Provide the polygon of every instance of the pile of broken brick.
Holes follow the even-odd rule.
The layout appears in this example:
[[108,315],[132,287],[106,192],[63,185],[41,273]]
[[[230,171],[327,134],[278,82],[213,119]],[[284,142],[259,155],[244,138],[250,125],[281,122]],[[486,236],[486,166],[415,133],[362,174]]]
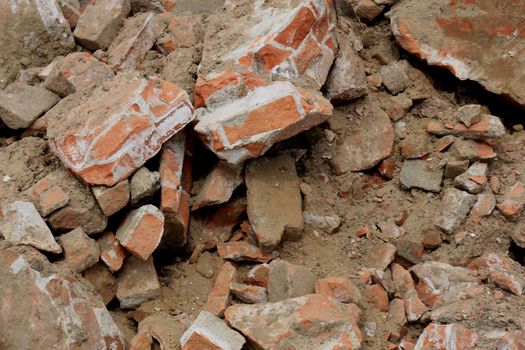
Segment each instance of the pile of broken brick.
[[[390,62],[372,74],[358,53],[363,48],[347,11],[368,23],[398,1],[391,0],[301,1],[231,0],[209,17],[171,14],[175,0],[58,0],[26,1],[7,0],[0,4],[0,43],[9,41],[0,60],[0,119],[15,136],[4,138],[0,153],[0,232],[4,239],[0,252],[0,347],[7,349],[36,348],[55,349],[153,349],[153,339],[164,349],[171,349],[161,324],[142,321],[129,345],[105,306],[117,300],[121,309],[133,309],[162,294],[153,255],[185,252],[191,264],[205,251],[215,250],[224,261],[203,310],[179,334],[182,349],[356,349],[364,347],[360,318],[363,292],[379,310],[387,312],[400,327],[388,336],[389,349],[521,349],[525,343],[525,332],[494,327],[489,333],[456,323],[466,305],[472,308],[493,290],[492,285],[521,298],[525,284],[524,269],[505,255],[486,253],[463,267],[422,259],[424,249],[433,249],[441,244],[441,235],[431,231],[420,245],[389,243],[403,236],[402,223],[363,226],[357,236],[374,236],[386,241],[369,250],[361,278],[366,287],[362,292],[351,279],[335,276],[319,279],[305,267],[282,260],[276,250],[282,240],[299,240],[306,224],[331,233],[341,226],[341,218],[303,212],[302,193],[293,152],[264,157],[273,145],[330,120],[335,105],[362,98],[369,103],[373,117],[356,122],[354,129],[366,129],[366,135],[330,127],[342,141],[328,161],[335,175],[375,168],[387,179],[394,178],[395,162],[391,159],[396,131],[391,124],[402,119],[415,102],[428,98],[417,83],[422,77],[407,61]],[[458,242],[467,234],[458,230],[467,218],[479,221],[497,208],[506,219],[517,222],[525,205],[525,185],[519,181],[503,192],[496,177],[490,177],[488,162],[498,156],[496,150],[507,132],[501,120],[479,104],[467,104],[458,109],[421,111],[432,120],[424,126],[435,141],[433,145],[408,137],[400,145],[404,161],[398,178],[402,188],[440,193],[445,178],[453,184],[442,191],[441,213],[435,219],[435,226]],[[492,71],[475,70],[475,57],[462,64],[455,51],[440,50],[439,36],[429,41],[418,29],[422,1],[405,0],[388,14],[400,46],[430,63],[448,67],[460,78],[478,80],[486,89],[524,103],[523,77],[506,77],[504,82]],[[219,159],[204,179],[192,190],[193,151],[202,144]],[[417,339],[407,332],[407,323],[428,323]],[[515,231],[516,245],[525,247],[525,231]],[[236,264],[255,264],[242,278]],[[452,14],[442,25],[453,31],[457,24]],[[192,217],[194,211],[206,211],[204,217]],[[386,97],[375,103],[379,88]],[[449,1],[433,0],[439,8]],[[202,226],[190,234],[190,224]],[[18,333],[31,327],[32,335]]]

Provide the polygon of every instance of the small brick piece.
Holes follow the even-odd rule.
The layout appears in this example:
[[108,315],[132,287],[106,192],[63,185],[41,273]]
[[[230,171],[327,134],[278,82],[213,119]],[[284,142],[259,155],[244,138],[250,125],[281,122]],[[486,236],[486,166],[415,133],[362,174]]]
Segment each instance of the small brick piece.
[[498,210],[510,221],[516,221],[520,216],[522,212],[525,205],[525,186],[522,182],[518,182],[511,186],[508,190],[504,195],[502,200],[497,206]]
[[383,312],[388,312],[389,306],[388,294],[382,286],[378,284],[374,284],[366,288],[366,295],[375,306],[379,310]]
[[130,11],[130,7],[129,0],[107,0],[105,1],[91,1],[85,8],[79,18],[77,25],[73,34],[78,42],[85,47],[92,50],[102,49],[104,50],[108,48],[119,31],[126,17]]
[[253,262],[266,263],[278,257],[278,252],[265,253],[259,248],[252,245],[245,241],[240,241],[236,242],[232,242],[222,243],[217,244],[217,248],[219,256],[224,259],[228,260],[237,261],[249,261]]
[[124,266],[118,276],[118,282],[117,297],[120,303],[120,308],[135,308],[144,302],[159,297],[161,292],[161,288],[154,265],[152,256],[147,261],[143,261],[133,256],[129,256],[126,260]]
[[77,52],[68,55],[63,58],[57,58],[51,70],[44,83],[45,88],[63,97],[84,90],[88,89],[100,84],[104,81],[112,78],[114,74],[110,67],[98,60],[88,53],[82,52]]
[[318,280],[315,285],[315,292],[318,294],[322,294],[327,296],[332,297],[344,303],[350,303],[359,304],[361,300],[361,294],[358,289],[349,279],[338,277],[329,277],[324,279]]
[[130,212],[123,223],[116,232],[116,236],[122,246],[134,255],[144,261],[148,260],[151,255],[160,243],[164,232],[164,216],[160,210],[150,203]]
[[370,268],[375,268],[384,271],[388,266],[394,259],[396,251],[396,247],[394,245],[387,243],[381,243],[370,248],[367,254],[367,266]]
[[130,183],[131,193],[131,204],[136,205],[143,201],[148,199],[160,189],[160,174],[157,172],[153,172],[143,166],[135,173],[131,179]]
[[265,263],[266,264],[261,264],[254,267],[246,274],[245,280],[246,282],[251,284],[256,285],[267,288],[268,287],[268,283],[269,269],[270,271],[269,265]]
[[37,249],[58,254],[62,252],[62,248],[55,240],[51,231],[39,214],[32,202],[16,201],[3,205],[0,209],[0,234],[9,242],[16,244],[23,244],[32,246]]
[[107,265],[109,269],[113,272],[120,270],[123,264],[124,260],[128,254],[126,250],[120,244],[115,235],[111,232],[105,232],[98,241],[101,253],[101,260]]
[[234,191],[243,181],[241,174],[243,169],[243,165],[231,165],[225,162],[219,162],[207,176],[199,192],[193,201],[192,210],[196,210],[207,206],[225,203],[230,199]]
[[166,27],[166,23],[157,15],[153,13],[140,13],[131,18],[127,19],[118,35],[112,43],[108,50],[108,63],[114,70],[121,71],[135,69],[144,58],[149,50],[151,49]]
[[160,151],[162,144],[194,119],[193,110],[186,92],[174,85],[158,78],[143,79],[131,71],[119,75],[95,89],[78,102],[70,97],[81,98],[75,95],[66,98],[47,114],[54,112],[48,121],[48,135],[51,148],[67,167],[89,184],[111,186],[125,179]]
[[404,303],[402,299],[395,298],[390,302],[389,311],[390,316],[392,319],[397,325],[402,326],[406,324],[407,322],[404,306]]
[[242,350],[245,340],[242,335],[232,329],[221,319],[206,311],[201,311],[199,315],[192,325],[186,330],[180,339],[180,344],[183,350]]
[[487,174],[488,176],[488,165],[485,163],[475,162],[470,166],[466,172],[458,176],[454,180],[454,187],[470,192],[468,193],[476,194],[482,192],[485,188],[488,181]]
[[6,126],[12,129],[20,129],[28,127],[43,114],[52,108],[61,99],[57,95],[40,87],[32,86],[19,82],[11,83],[5,90],[0,91],[0,119]]
[[100,255],[100,250],[96,241],[88,237],[82,228],[80,227],[70,232],[57,237],[64,250],[65,262],[69,269],[79,273],[84,271],[98,262]]
[[92,189],[94,195],[104,215],[108,217],[114,214],[123,208],[128,204],[130,196],[130,187],[128,179],[122,181],[111,187],[101,186],[93,186]]
[[44,217],[45,217],[56,210],[62,208],[68,204],[70,200],[69,196],[57,185],[54,185],[49,178],[45,177],[35,184],[32,188],[32,198],[34,203],[36,203],[40,213]]
[[267,293],[266,288],[258,286],[249,285],[232,282],[230,285],[230,290],[232,294],[244,303],[250,304],[259,303],[263,303],[268,301],[268,297]]
[[226,261],[221,268],[219,272],[215,281],[214,286],[208,297],[206,305],[206,310],[218,317],[222,317],[226,308],[230,305],[231,298],[230,291],[230,285],[234,278],[236,273],[236,269],[234,265]]
[[186,135],[181,131],[171,139],[166,142],[161,151],[160,160],[161,198],[160,207],[165,217],[165,230],[164,239],[161,245],[175,248],[182,247],[187,241],[190,216],[190,195],[192,184],[192,171],[190,150],[187,149]]
[[444,125],[440,122],[436,121],[432,121],[427,124],[427,132],[438,136],[451,135],[468,139],[493,142],[501,141],[505,134],[505,128],[499,117],[486,114],[482,114],[480,117],[480,121],[467,128],[462,122],[454,125]]
[[394,160],[390,158],[384,160],[379,164],[378,169],[380,173],[385,179],[390,180],[394,177],[395,171],[395,160]]
[[117,280],[115,276],[111,273],[105,265],[99,263],[94,265],[88,269],[84,271],[83,275],[95,288],[105,304],[109,304],[113,300],[116,295],[117,289]]

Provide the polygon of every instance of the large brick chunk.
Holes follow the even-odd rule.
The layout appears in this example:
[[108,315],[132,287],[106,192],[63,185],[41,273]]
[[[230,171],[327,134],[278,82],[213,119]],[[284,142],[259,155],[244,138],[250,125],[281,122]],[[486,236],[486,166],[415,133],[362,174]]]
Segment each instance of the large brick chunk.
[[475,332],[459,324],[451,324],[443,325],[431,323],[424,330],[420,336],[413,350],[427,350],[450,349],[475,349],[478,339],[478,334]]
[[42,88],[25,84],[26,83],[15,82],[7,87],[5,90],[0,92],[0,120],[11,129],[19,129],[28,127],[38,118],[54,106],[60,99],[57,95]]
[[472,207],[476,201],[476,196],[454,188],[447,188],[444,192],[440,214],[435,219],[435,225],[448,234],[452,234],[463,222],[468,215]]
[[126,20],[122,29],[111,45],[108,50],[108,62],[110,66],[116,70],[122,71],[136,68],[139,63],[143,60],[147,53],[162,33],[167,24],[159,17],[152,13],[142,13]]
[[304,225],[302,210],[302,200],[299,187],[299,180],[296,172],[294,159],[286,154],[275,158],[262,158],[251,161],[246,167],[246,178],[249,221],[261,248],[267,252],[275,249],[283,237],[290,239],[297,239],[301,235]]
[[[99,296],[73,274],[67,274],[55,264],[49,263],[46,257],[29,247],[4,249],[0,253],[0,280],[10,283],[0,283],[0,293],[2,300],[0,307],[0,324],[2,331],[2,349],[52,349],[81,350],[104,349],[125,350],[124,340],[117,326]],[[20,329],[32,329],[21,338]]]
[[496,206],[499,210],[508,220],[515,221],[520,217],[524,207],[525,207],[525,186],[522,182],[518,182],[511,186],[508,190],[504,195],[501,202]]
[[287,348],[308,350],[327,349],[360,349],[362,336],[358,326],[359,310],[354,304],[347,305],[339,302],[333,298],[318,294],[310,294],[304,296],[272,303],[245,305],[240,304],[229,307],[225,313],[225,317],[231,326],[239,331],[258,349],[266,350]]
[[123,223],[118,229],[116,233],[116,237],[123,246],[134,255],[145,262],[148,259],[160,243],[164,232],[164,216],[161,211],[150,203],[130,212]]
[[182,131],[166,142],[162,149],[160,159],[161,197],[161,210],[165,217],[165,232],[162,244],[164,246],[177,248],[182,246],[187,242],[190,216],[190,194],[192,185],[191,166],[191,156],[187,148],[186,137]]
[[306,1],[294,0],[277,5],[263,1],[235,0],[214,15],[210,22],[203,52],[203,58],[199,70],[199,77],[207,80],[214,75],[221,73],[232,67],[242,67],[260,76],[277,80],[283,78],[317,90],[324,84],[337,50],[332,30],[335,25],[335,10],[331,1],[325,0]]
[[32,246],[38,249],[55,253],[62,253],[62,248],[55,240],[50,230],[44,221],[40,216],[32,202],[16,201],[11,203],[3,205],[0,209],[0,233],[6,240],[15,244],[24,244]]
[[[253,84],[259,84],[249,90],[243,98],[231,93],[231,86],[227,85],[208,99],[226,99],[221,104],[198,110],[198,122],[195,129],[202,141],[215,153],[221,158],[233,164],[238,164],[247,159],[261,156],[275,143],[293,136],[325,121],[331,116],[333,107],[324,97],[301,88],[296,87],[292,84],[284,81],[271,83],[260,79]],[[232,79],[241,79],[233,74]],[[251,83],[245,80],[241,85]]]
[[107,49],[117,35],[126,17],[130,11],[130,5],[129,0],[107,0],[105,1],[93,1],[88,4],[79,18],[74,34],[79,43],[85,47],[92,50],[103,49]]
[[193,120],[193,110],[186,93],[174,85],[158,78],[144,79],[132,73],[119,75],[91,92],[84,98],[74,95],[69,96],[48,113],[48,132],[50,146],[66,166],[88,183],[111,186],[126,178],[158,152],[164,142]]
[[4,88],[15,79],[17,73],[22,67],[43,66],[51,62],[56,56],[66,54],[74,50],[75,44],[69,25],[64,17],[57,0],[29,0],[25,1],[13,0],[2,0],[0,4],[0,46],[2,50],[0,57],[0,89]]
[[84,90],[91,88],[114,76],[113,71],[104,63],[99,61],[88,53],[82,52],[76,52],[63,57],[58,58],[53,63],[52,68],[44,83],[44,87],[63,97]]
[[494,93],[506,95],[522,105],[525,105],[525,91],[523,87],[525,83],[525,56],[516,52],[524,48],[523,36],[525,13],[516,9],[523,8],[523,1],[516,1],[513,6],[501,6],[501,3],[488,0],[472,1],[458,3],[447,0],[436,0],[428,1],[410,0],[396,6],[390,14],[392,30],[399,44],[406,50],[433,65],[445,67],[462,80],[470,79],[478,82],[488,90]]

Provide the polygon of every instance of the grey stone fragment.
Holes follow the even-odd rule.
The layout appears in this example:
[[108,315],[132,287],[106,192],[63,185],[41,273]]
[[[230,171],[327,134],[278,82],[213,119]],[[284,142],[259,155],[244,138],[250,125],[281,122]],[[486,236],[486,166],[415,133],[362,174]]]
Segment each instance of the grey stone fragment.
[[276,259],[269,264],[268,293],[270,302],[278,301],[306,295],[314,292],[315,288],[316,277],[310,270],[303,266],[295,265],[280,259]]
[[89,4],[79,18],[77,25],[74,32],[75,37],[79,43],[90,50],[107,49],[115,38],[123,24],[124,20],[130,11],[130,7],[129,0],[107,0],[103,1],[96,1]]
[[452,234],[463,223],[476,201],[476,196],[454,188],[447,188],[444,192],[441,207],[441,212],[435,221],[435,225],[448,234]]
[[141,167],[132,177],[130,182],[131,190],[131,204],[136,205],[144,200],[148,199],[160,189],[160,173],[155,171],[151,171],[145,167]]
[[440,164],[436,164],[423,160],[416,159],[418,160],[406,160],[404,161],[400,176],[400,182],[402,187],[406,189],[417,188],[433,192],[439,192],[441,189],[441,184],[443,176],[443,168]]
[[395,95],[405,90],[409,84],[408,69],[408,61],[397,61],[384,66],[381,68],[380,72],[382,79],[383,84],[389,92]]
[[28,127],[38,118],[53,107],[61,99],[57,95],[41,87],[31,86],[24,83],[16,82],[9,85],[4,91],[0,92],[0,118],[6,126],[12,129],[19,129]]
[[123,267],[118,276],[118,282],[117,297],[120,302],[120,308],[135,308],[146,301],[159,297],[161,292],[161,288],[154,265],[153,258],[149,258],[147,261],[143,261],[131,255],[127,258]]
[[245,342],[245,340],[243,336],[229,327],[226,322],[206,311],[201,311],[194,322],[182,336],[180,340],[180,344],[182,348],[194,337],[201,337],[208,340],[217,345],[218,348],[232,350],[241,350]]

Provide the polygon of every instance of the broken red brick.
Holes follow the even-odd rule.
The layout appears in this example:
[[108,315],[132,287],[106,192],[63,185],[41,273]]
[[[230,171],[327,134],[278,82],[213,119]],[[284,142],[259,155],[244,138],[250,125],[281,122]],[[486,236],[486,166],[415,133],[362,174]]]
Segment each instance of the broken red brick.
[[348,279],[340,277],[329,277],[317,281],[315,287],[315,292],[318,294],[322,294],[327,296],[332,297],[344,303],[350,303],[359,304],[361,299],[361,294],[356,286]]
[[256,347],[262,349],[283,349],[287,347],[291,349],[322,349],[329,343],[331,349],[359,349],[361,345],[362,335],[357,325],[361,311],[353,304],[343,304],[332,298],[317,294],[310,294],[304,296],[272,303],[245,305],[240,304],[229,307],[225,313],[225,318],[231,326],[240,332]]
[[128,254],[126,250],[120,244],[115,235],[111,232],[105,232],[98,241],[100,248],[101,255],[101,259],[108,267],[112,272],[116,272],[122,267],[124,260]]
[[268,286],[268,281],[269,271],[270,269],[268,264],[262,264],[254,267],[246,274],[245,281],[248,283],[260,286],[267,288]]
[[80,227],[70,232],[57,237],[64,250],[64,256],[67,267],[73,271],[78,273],[82,272],[95,264],[99,261],[100,251],[99,247],[95,240],[89,238],[82,228]]
[[519,269],[514,262],[510,260],[510,258],[494,253],[487,253],[469,263],[468,268],[475,270],[486,269],[489,273],[489,281],[501,288],[516,295],[521,296],[525,288],[525,280],[520,274]]
[[98,60],[88,53],[82,52],[78,52],[67,55],[65,58],[58,58],[54,63],[52,68],[44,83],[44,87],[63,97],[84,90],[88,89],[100,84],[104,81],[112,78],[114,74],[110,67]]
[[151,204],[142,206],[138,209],[131,211],[116,232],[116,236],[122,246],[134,255],[144,261],[148,260],[151,255],[160,243],[164,232],[164,216],[161,211]]
[[114,70],[119,71],[130,70],[135,69],[144,58],[156,41],[162,34],[167,24],[161,19],[159,15],[152,13],[141,13],[125,20],[122,28],[117,36],[113,41],[108,50],[108,63]]
[[128,179],[122,181],[111,187],[101,186],[92,186],[92,190],[95,197],[101,209],[105,216],[110,216],[114,214],[123,208],[128,204],[130,197],[130,187]]
[[183,246],[187,240],[190,216],[190,193],[192,185],[191,169],[191,156],[187,147],[186,137],[184,133],[180,132],[168,141],[162,148],[160,159],[161,197],[160,207],[165,217],[165,236],[162,244],[175,248]]
[[[333,108],[328,100],[316,93],[294,86],[291,82],[282,81],[278,82],[264,82],[260,85],[248,90],[246,96],[233,96],[221,99],[222,104],[200,110],[197,124],[195,130],[203,142],[220,158],[234,164],[238,164],[247,159],[262,156],[274,143],[284,140],[325,121],[331,116]],[[231,89],[227,84],[222,90]],[[220,89],[216,94],[223,95]]]
[[267,302],[268,298],[266,288],[258,286],[248,285],[237,283],[232,282],[230,285],[230,290],[233,295],[243,302],[248,304],[261,303]]
[[[157,78],[146,79],[140,78],[133,73],[124,73],[91,92],[87,98],[74,107],[60,104],[54,108],[58,110],[64,109],[62,114],[57,113],[48,121],[48,133],[51,147],[67,167],[89,184],[111,186],[125,179],[159,151],[163,143],[194,119],[193,110],[186,93],[174,85]],[[106,96],[113,96],[109,100]]]
[[378,284],[375,284],[367,287],[365,292],[367,296],[377,309],[383,312],[388,312],[389,308],[389,303],[388,294],[382,286]]
[[396,247],[394,245],[387,243],[381,243],[370,248],[367,254],[367,266],[370,268],[376,268],[381,270],[385,270],[388,266],[394,259],[396,251]]
[[265,253],[259,248],[252,245],[245,241],[240,241],[236,242],[218,243],[217,246],[217,250],[220,257],[227,260],[238,261],[249,261],[262,263],[266,263],[278,257],[279,255],[277,251],[274,251],[270,253]]
[[44,217],[45,217],[56,210],[62,208],[68,204],[70,200],[69,196],[57,185],[52,183],[50,178],[45,177],[35,184],[32,188],[32,200],[36,203],[40,213]]
[[384,160],[379,164],[378,169],[380,173],[385,179],[390,180],[394,177],[395,169],[395,160],[391,158],[389,158]]
[[497,207],[502,214],[510,221],[516,221],[521,214],[525,205],[525,186],[522,182],[518,182],[511,186],[508,190],[504,195],[501,203],[497,204]]
[[426,327],[420,336],[414,349],[424,349],[433,350],[444,349],[443,344],[447,344],[446,348],[451,349],[475,349],[476,344],[479,336],[474,332],[458,324],[451,324],[443,325],[432,323]]
[[211,292],[209,294],[205,309],[217,317],[222,317],[226,309],[230,304],[231,297],[230,292],[230,285],[235,277],[236,271],[236,267],[232,264],[226,261],[221,268],[219,272],[215,281],[214,286]]
[[230,199],[234,190],[243,182],[241,174],[243,169],[242,165],[239,166],[231,165],[225,162],[219,162],[207,176],[201,188],[193,202],[192,210],[196,210],[207,206],[225,203]]
[[83,276],[86,279],[94,286],[98,293],[101,297],[103,301],[106,305],[112,301],[116,295],[117,289],[117,281],[113,274],[109,271],[105,265],[99,263],[94,265],[88,269],[84,271]]
[[[514,7],[501,7],[493,1],[476,1],[467,13],[463,13],[463,7],[453,5],[447,0],[436,0],[422,2],[418,0],[412,0],[395,7],[390,16],[391,28],[399,44],[409,52],[425,60],[430,64],[447,68],[461,80],[476,80],[488,90],[497,94],[502,94],[525,106],[525,93],[521,87],[523,83],[524,60],[519,60],[509,68],[507,57],[500,56],[494,57],[494,52],[502,52],[518,45],[522,39],[521,35],[513,36],[513,32],[523,20],[523,11],[514,11]],[[493,21],[494,18],[501,18],[505,21]]]

